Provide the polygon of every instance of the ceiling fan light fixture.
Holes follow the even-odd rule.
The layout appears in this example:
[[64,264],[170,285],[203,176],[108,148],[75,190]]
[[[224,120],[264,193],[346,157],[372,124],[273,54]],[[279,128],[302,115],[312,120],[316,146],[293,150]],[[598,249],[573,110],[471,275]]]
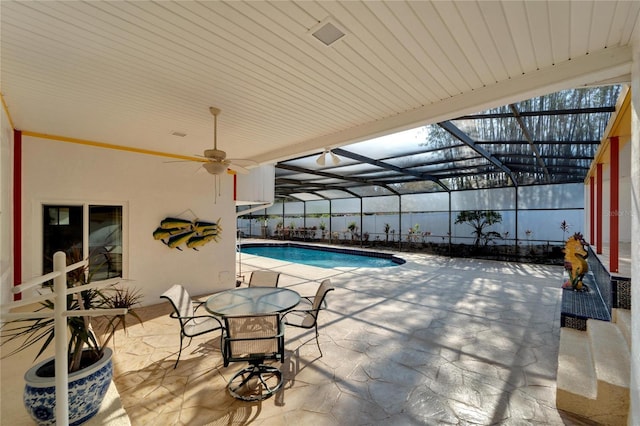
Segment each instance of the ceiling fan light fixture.
[[228,168],[226,163],[220,162],[208,162],[203,164],[203,166],[207,172],[213,175],[219,175],[225,172],[226,172],[227,168]]
[[331,161],[334,166],[339,164],[342,160],[335,154],[330,150],[324,150],[316,160],[316,163],[321,166],[325,166],[326,164],[326,157],[328,153],[331,157]]
[[331,160],[333,164],[334,165],[338,165],[340,162],[341,161],[339,157],[331,151],[329,151],[330,157],[331,155]]

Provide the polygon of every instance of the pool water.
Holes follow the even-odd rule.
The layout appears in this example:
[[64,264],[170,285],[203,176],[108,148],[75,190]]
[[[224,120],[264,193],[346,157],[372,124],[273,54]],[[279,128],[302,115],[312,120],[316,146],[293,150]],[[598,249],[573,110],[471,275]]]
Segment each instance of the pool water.
[[369,255],[365,252],[360,252],[352,250],[336,250],[289,245],[242,245],[240,249],[241,253],[249,254],[302,264],[326,268],[345,267],[368,267],[373,268],[397,266],[405,261],[392,255],[373,253]]

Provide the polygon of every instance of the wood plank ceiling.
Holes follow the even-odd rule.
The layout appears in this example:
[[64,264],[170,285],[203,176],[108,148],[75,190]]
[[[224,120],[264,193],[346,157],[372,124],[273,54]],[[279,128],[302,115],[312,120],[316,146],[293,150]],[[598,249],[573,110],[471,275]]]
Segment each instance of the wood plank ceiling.
[[[182,155],[195,155],[212,146],[213,121],[208,108],[214,105],[223,111],[218,120],[218,143],[232,157],[272,162],[329,147],[335,147],[414,126],[442,121],[561,89],[605,81],[628,81],[631,61],[630,44],[638,27],[640,1],[352,1],[204,2],[182,1],[63,2],[3,0],[0,4],[1,30],[1,91],[16,129]],[[312,31],[329,20],[346,34],[328,48],[311,35]]]

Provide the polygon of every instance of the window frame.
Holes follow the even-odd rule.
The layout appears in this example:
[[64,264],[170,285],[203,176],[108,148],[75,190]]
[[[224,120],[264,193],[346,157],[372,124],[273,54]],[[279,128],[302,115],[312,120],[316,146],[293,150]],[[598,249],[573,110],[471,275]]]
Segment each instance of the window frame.
[[[82,216],[83,220],[82,233],[83,259],[87,258],[89,254],[89,208],[93,206],[120,207],[122,210],[122,276],[115,279],[128,279],[129,275],[129,245],[128,241],[129,229],[129,213],[128,202],[124,201],[109,201],[99,200],[85,201],[52,199],[54,200],[41,200],[35,203],[34,222],[33,230],[35,228],[37,237],[34,243],[34,251],[33,258],[36,260],[33,265],[34,270],[33,275],[41,275],[44,267],[43,257],[44,243],[43,245],[44,235],[45,206],[70,207],[82,207]],[[23,229],[23,235],[28,235]]]

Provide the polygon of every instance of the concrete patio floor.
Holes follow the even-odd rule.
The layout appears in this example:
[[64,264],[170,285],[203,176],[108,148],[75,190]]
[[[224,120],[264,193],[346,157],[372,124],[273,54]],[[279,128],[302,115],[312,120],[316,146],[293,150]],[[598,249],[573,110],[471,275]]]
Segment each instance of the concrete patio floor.
[[242,270],[245,274],[254,269],[272,269],[282,272],[280,286],[294,289],[304,295],[312,295],[321,279],[330,278],[336,290],[328,295],[328,310],[321,312],[320,343],[324,354],[321,358],[311,332],[293,328],[286,329],[286,358],[281,368],[286,378],[284,388],[273,397],[257,404],[235,400],[227,393],[226,383],[241,364],[222,365],[218,332],[196,339],[184,350],[178,368],[173,369],[178,347],[178,324],[168,317],[168,303],[142,309],[145,325],[129,327],[128,336],[117,336],[115,382],[132,425],[195,425],[218,424],[301,425],[518,424],[574,425],[587,424],[555,409],[556,382],[562,267],[557,267],[403,254],[407,264],[388,268],[355,268],[323,269],[242,254]]
[[280,286],[293,289],[304,295],[313,295],[321,279],[330,278],[336,289],[327,296],[328,308],[320,315],[320,343],[324,356],[320,358],[313,331],[286,328],[286,358],[281,367],[286,379],[283,388],[273,397],[255,404],[233,399],[226,390],[227,381],[244,364],[233,363],[223,368],[218,331],[195,339],[184,349],[177,369],[173,368],[179,346],[179,324],[168,316],[170,308],[167,302],[137,310],[144,320],[144,325],[130,324],[126,336],[119,332],[115,340],[114,379],[122,404],[132,425],[240,425],[249,423],[259,425],[491,425],[590,425],[555,408],[562,267],[509,263],[402,253],[408,263],[390,268],[319,268],[242,254],[242,271],[246,276],[253,269],[273,269],[281,272]]

